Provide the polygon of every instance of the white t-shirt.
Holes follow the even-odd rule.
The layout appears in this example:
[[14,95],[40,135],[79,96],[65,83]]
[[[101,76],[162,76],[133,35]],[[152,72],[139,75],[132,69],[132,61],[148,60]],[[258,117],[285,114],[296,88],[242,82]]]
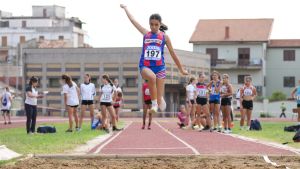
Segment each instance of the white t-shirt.
[[[2,96],[1,105],[2,109],[1,107],[1,110],[10,110],[11,106],[11,100],[10,102],[11,93],[6,91],[5,91]],[[6,100],[6,105],[3,105],[4,100]]]
[[63,87],[63,94],[67,94],[67,103],[65,103],[69,106],[75,106],[79,105],[79,100],[78,96],[77,89],[76,90],[77,86],[76,83],[72,82],[73,84],[72,88],[71,86],[70,88],[68,84],[65,84]]
[[93,83],[85,84],[86,83],[80,85],[80,87],[81,99],[84,100],[94,100],[94,96],[96,95],[95,86]]
[[101,86],[99,90],[99,91],[101,94],[100,102],[105,102],[107,103],[112,102],[112,99],[114,91],[116,91],[116,87],[114,86],[109,85],[111,84],[108,84]]
[[38,90],[37,92],[36,88],[29,86],[26,88],[26,97],[25,102],[26,104],[36,106],[37,104],[37,99],[36,97],[32,98],[28,96],[27,92],[31,92],[33,96],[38,96]]
[[195,98],[195,94],[196,88],[193,84],[189,84],[186,88],[187,96],[189,100],[194,100]]
[[120,86],[118,86],[116,87],[115,85],[116,91],[117,92],[122,92],[122,90]]

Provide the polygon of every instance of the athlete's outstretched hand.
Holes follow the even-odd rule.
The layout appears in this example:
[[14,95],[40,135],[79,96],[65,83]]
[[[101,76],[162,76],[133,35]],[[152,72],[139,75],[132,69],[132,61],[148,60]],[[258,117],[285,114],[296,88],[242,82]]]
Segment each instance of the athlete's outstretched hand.
[[180,71],[182,75],[189,75],[188,71],[186,70],[182,70]]
[[125,7],[126,9],[126,5],[122,4],[120,4],[120,7],[124,9]]

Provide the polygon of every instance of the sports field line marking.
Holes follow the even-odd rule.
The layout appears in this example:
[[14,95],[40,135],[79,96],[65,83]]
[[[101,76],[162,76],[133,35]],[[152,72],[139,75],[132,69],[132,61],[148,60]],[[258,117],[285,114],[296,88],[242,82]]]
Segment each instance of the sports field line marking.
[[172,136],[179,141],[185,145],[193,151],[195,155],[200,155],[200,153],[192,146],[186,142],[175,135],[166,129],[162,126],[156,121],[154,123],[158,125],[161,129]]
[[126,125],[123,130],[118,132],[117,134],[112,137],[99,147],[97,149],[93,154],[98,154],[102,149],[116,138],[124,131],[134,122],[130,121],[132,122],[128,122],[130,123]]
[[286,147],[282,145],[280,145],[276,143],[270,143],[256,139],[243,136],[242,136],[235,134],[231,134],[217,133],[220,134],[233,137],[233,138],[237,138],[241,140],[252,142],[260,144],[271,147],[283,150],[289,151],[294,153],[298,155],[300,155],[300,152],[299,151],[295,149],[290,147]]
[[[280,167],[280,165],[276,164],[278,163],[273,162],[269,159],[267,155],[263,155],[263,157],[265,161],[266,162],[276,167]],[[291,169],[289,167],[285,166],[286,169]]]
[[106,150],[110,149],[111,150],[169,150],[184,149],[189,149],[189,147],[172,147],[158,148],[153,147],[151,148],[106,148]]

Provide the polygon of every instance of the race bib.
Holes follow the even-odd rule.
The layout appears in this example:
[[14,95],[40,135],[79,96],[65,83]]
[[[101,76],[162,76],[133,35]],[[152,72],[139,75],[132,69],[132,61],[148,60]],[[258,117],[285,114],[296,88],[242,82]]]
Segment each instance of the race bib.
[[217,94],[214,87],[212,87],[211,94]]
[[144,53],[144,59],[147,60],[161,60],[161,51],[160,47],[156,46],[148,46]]
[[145,95],[149,96],[150,94],[150,90],[147,88],[145,91]]
[[111,94],[103,94],[102,99],[102,101],[111,101]]
[[198,96],[203,97],[205,97],[207,93],[207,90],[205,89],[200,89],[202,90],[198,90]]
[[244,91],[244,95],[247,96],[251,96],[252,94],[252,90],[250,89],[245,89]]

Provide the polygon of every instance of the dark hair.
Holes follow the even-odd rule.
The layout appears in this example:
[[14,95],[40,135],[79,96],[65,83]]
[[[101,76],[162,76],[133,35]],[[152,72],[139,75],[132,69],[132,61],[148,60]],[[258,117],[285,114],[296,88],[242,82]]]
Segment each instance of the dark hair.
[[161,24],[160,28],[158,29],[163,32],[164,32],[168,30],[168,29],[167,25],[166,25],[162,23],[162,19],[160,15],[156,13],[157,14],[152,14],[149,19],[149,21],[150,23],[150,20],[155,19],[153,20],[158,20]]
[[191,77],[189,80],[189,83],[187,84],[191,84],[195,79],[196,81],[195,77]]
[[117,96],[120,97],[124,96],[123,95],[122,92],[118,92]]
[[101,77],[106,80],[107,80],[110,85],[113,86],[113,84],[110,78],[109,79],[109,75],[105,74]]
[[9,92],[9,87],[7,86],[3,88],[6,90],[4,91]]
[[89,77],[89,82],[91,82],[91,78],[90,74],[86,74],[87,77]]
[[34,84],[32,83],[37,83],[38,82],[38,78],[34,76],[33,75],[30,79],[29,84],[31,86]]
[[61,79],[65,80],[66,84],[70,87],[72,87],[73,86],[72,79],[69,75],[65,74],[63,74],[61,78]]

